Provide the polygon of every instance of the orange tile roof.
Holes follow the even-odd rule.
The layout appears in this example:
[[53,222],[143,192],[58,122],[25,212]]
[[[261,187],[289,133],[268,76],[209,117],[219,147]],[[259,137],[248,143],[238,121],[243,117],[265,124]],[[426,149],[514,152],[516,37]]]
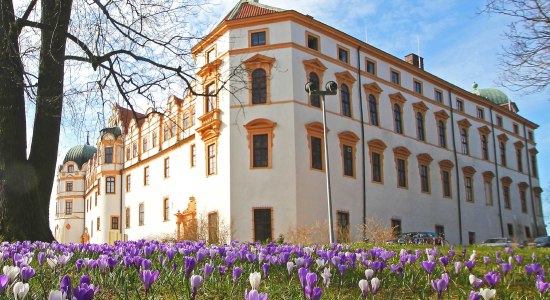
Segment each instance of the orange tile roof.
[[264,15],[270,14],[278,12],[277,10],[267,8],[255,5],[251,5],[250,3],[243,3],[240,8],[238,12],[231,18],[233,20],[246,18]]

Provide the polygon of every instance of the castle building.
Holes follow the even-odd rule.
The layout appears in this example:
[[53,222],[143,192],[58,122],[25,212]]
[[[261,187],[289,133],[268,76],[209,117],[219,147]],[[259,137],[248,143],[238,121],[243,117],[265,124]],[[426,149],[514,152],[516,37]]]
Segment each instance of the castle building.
[[[62,242],[90,242],[99,243],[171,236],[182,238],[203,238],[216,244],[222,239],[249,241],[275,239],[293,229],[328,220],[325,159],[329,157],[333,216],[337,241],[354,241],[362,238],[360,225],[373,218],[397,231],[431,231],[443,234],[450,243],[475,243],[491,237],[508,236],[518,241],[546,234],[542,212],[535,137],[537,125],[518,114],[518,107],[501,90],[473,87],[473,91],[467,91],[425,71],[423,58],[411,53],[402,60],[299,12],[266,6],[252,0],[241,0],[215,29],[192,49],[197,69],[197,92],[210,96],[170,96],[164,114],[150,109],[136,117],[126,108],[114,106],[108,127],[102,130],[95,146],[78,146],[70,150],[59,169],[56,217],[53,223],[55,237]],[[338,83],[338,95],[326,96],[328,156],[325,152],[321,106],[323,98],[303,91],[307,82],[322,90],[329,80]]]

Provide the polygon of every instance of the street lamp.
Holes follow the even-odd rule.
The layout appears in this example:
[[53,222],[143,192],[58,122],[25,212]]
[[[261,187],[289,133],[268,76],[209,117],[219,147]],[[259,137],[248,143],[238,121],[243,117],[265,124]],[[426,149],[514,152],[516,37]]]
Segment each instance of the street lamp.
[[322,98],[323,126],[324,140],[325,160],[326,176],[327,197],[328,209],[329,231],[329,240],[332,245],[334,241],[333,222],[332,217],[331,186],[330,181],[329,157],[326,124],[325,95],[337,95],[338,84],[333,81],[329,81],[325,86],[326,90],[324,91],[317,90],[319,85],[311,81],[305,84],[305,90],[310,96],[315,95],[320,95]]

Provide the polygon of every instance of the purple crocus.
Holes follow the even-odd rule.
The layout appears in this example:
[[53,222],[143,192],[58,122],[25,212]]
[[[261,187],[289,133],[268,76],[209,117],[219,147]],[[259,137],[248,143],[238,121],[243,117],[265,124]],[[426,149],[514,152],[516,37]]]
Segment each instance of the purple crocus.
[[344,264],[340,264],[339,266],[338,264],[338,269],[340,273],[341,278],[343,278],[345,272],[348,268],[348,266]]
[[447,278],[443,278],[441,279],[436,279],[431,281],[431,285],[434,290],[436,291],[438,300],[439,299],[441,299],[442,293],[447,290],[449,282],[448,283]]
[[37,256],[38,258],[39,265],[42,266],[44,263],[46,259],[46,256],[44,252],[39,252]]
[[70,277],[67,275],[65,275],[62,279],[60,283],[60,290],[70,299],[72,299],[71,295],[72,291],[72,286]]
[[148,259],[143,259],[141,262],[141,267],[143,270],[147,270],[150,269],[151,265],[152,265],[152,261]]
[[[550,289],[550,283],[549,283],[542,281],[536,281],[536,286],[540,293],[541,297]],[[0,290],[1,292],[1,287]]]
[[0,276],[0,293],[7,287],[9,280],[8,276],[3,274],[1,275]]
[[233,270],[233,284],[235,285],[238,279],[241,275],[243,273],[243,269],[240,267],[234,267]]
[[190,279],[191,285],[191,299],[194,300],[196,296],[198,289],[200,286],[202,282],[202,277],[199,275],[192,275]]
[[262,267],[263,275],[264,275],[264,279],[267,279],[268,277],[269,264],[268,263],[264,263]]
[[479,292],[471,291],[469,295],[469,300],[480,300],[481,298],[481,294]]
[[205,281],[213,272],[214,270],[214,267],[208,263],[207,262],[204,266],[204,277]]
[[99,289],[92,284],[84,283],[83,283],[78,286],[74,288],[74,295],[73,299],[80,300],[92,300],[95,294],[98,290]]
[[427,274],[429,274],[433,271],[436,266],[436,263],[434,262],[424,261],[420,263],[421,267],[425,270]]
[[301,286],[303,291],[305,292],[306,282],[306,276],[308,273],[308,269],[307,269],[303,267],[298,270],[298,274]]
[[455,271],[455,275],[458,275],[460,271],[462,268],[462,263],[460,262],[455,262],[454,265]]
[[312,295],[313,295],[313,291],[317,283],[317,274],[315,273],[311,272],[306,275],[306,282],[305,293],[307,298],[311,299]]
[[322,289],[319,287],[315,287],[313,290],[313,292],[311,294],[310,300],[319,300],[321,298],[322,294]]
[[20,276],[23,283],[27,283],[36,273],[36,270],[29,266],[24,266],[26,267],[22,267],[20,272]]
[[187,279],[190,277],[191,273],[194,269],[196,265],[196,261],[195,258],[189,256],[184,258],[185,277]]
[[445,268],[448,265],[449,261],[449,257],[445,256],[441,256],[440,258],[439,256],[439,261]]
[[493,289],[495,285],[499,282],[500,278],[500,274],[497,272],[491,271],[483,276],[486,283],[490,286],[491,289]]
[[403,274],[403,267],[401,265],[395,264],[393,264],[389,266],[389,268],[392,272],[401,277]]
[[218,266],[217,269],[220,275],[224,275],[228,268],[227,266]]
[[539,263],[535,263],[533,264],[527,265],[526,264],[525,269],[528,275],[534,274],[535,275],[544,275],[544,271]]
[[268,299],[268,295],[266,294],[262,294],[258,293],[258,291],[253,289],[249,293],[247,289],[245,290],[244,299],[247,300],[266,300]]
[[158,278],[159,272],[155,270],[156,271],[148,270],[140,270],[139,272],[139,276],[144,285],[147,294],[152,285]]
[[519,264],[522,264],[523,258],[523,256],[519,255],[515,255],[517,256],[514,256],[515,261]]
[[489,264],[491,260],[490,257],[485,256],[484,258],[483,256],[483,262],[485,265]]
[[475,267],[476,263],[474,260],[468,260],[464,262],[464,266],[469,270],[470,273],[474,267]]
[[503,270],[504,275],[508,275],[506,274],[511,270],[512,266],[511,264],[503,263],[501,264],[500,265],[502,272]]

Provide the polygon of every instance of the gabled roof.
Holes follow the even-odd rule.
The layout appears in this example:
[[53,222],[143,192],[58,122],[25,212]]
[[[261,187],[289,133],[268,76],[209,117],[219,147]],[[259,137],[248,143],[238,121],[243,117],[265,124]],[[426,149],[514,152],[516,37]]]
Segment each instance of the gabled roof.
[[280,12],[285,10],[265,5],[258,3],[258,0],[240,0],[234,8],[230,12],[226,17],[225,20],[234,20],[252,17],[270,14]]
[[[118,115],[118,119],[123,123],[118,125],[122,127],[125,129],[124,132],[127,132],[130,125],[131,120],[134,119],[134,114],[132,110],[124,108],[116,104],[116,108]],[[144,114],[143,114],[136,112],[137,117],[139,118],[138,122],[138,126],[142,126],[141,125],[144,121]]]

